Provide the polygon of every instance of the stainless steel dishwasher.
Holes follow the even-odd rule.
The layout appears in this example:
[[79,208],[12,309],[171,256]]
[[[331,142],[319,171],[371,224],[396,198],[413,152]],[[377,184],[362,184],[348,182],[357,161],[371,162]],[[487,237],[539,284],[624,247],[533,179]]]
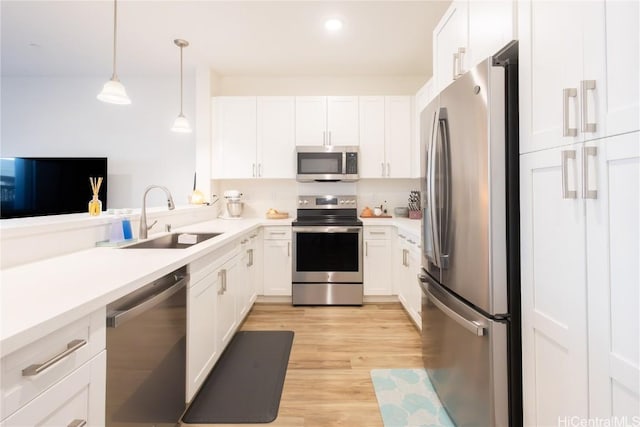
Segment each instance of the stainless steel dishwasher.
[[107,305],[107,374],[106,397],[106,426],[175,426],[185,408],[186,328],[186,285],[188,278],[185,266]]

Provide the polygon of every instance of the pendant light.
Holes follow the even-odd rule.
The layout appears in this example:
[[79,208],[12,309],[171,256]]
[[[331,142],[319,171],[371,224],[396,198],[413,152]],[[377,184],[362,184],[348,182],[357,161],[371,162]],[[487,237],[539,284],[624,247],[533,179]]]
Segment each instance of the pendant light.
[[171,130],[175,132],[188,133],[192,132],[190,125],[183,113],[183,48],[189,46],[189,42],[185,40],[179,39],[175,39],[174,42],[180,49],[180,112],[178,116],[175,121]]
[[116,47],[117,25],[117,0],[114,0],[114,15],[113,48],[113,73],[111,79],[105,83],[101,92],[97,95],[97,99],[104,102],[113,104],[126,105],[131,104],[131,100],[127,95],[124,87],[118,78],[116,70]]

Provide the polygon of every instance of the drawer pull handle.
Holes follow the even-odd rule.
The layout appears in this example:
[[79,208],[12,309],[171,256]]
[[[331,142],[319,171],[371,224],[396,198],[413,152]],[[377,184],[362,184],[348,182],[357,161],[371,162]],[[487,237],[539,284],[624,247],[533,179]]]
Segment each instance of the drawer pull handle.
[[22,376],[33,376],[39,374],[50,367],[73,353],[88,343],[83,339],[77,339],[68,343],[66,350],[54,356],[46,362],[39,364],[34,364],[22,370]]
[[287,233],[283,231],[281,232],[268,232],[272,235],[284,235]]
[[383,231],[370,231],[369,234],[374,235],[384,235],[387,233]]
[[69,423],[67,427],[82,427],[86,426],[87,422],[85,420],[79,419],[74,419],[70,424]]

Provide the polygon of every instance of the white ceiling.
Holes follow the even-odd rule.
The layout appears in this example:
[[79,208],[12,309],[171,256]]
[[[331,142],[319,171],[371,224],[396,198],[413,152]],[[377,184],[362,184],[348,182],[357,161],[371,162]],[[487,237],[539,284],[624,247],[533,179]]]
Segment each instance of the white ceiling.
[[[432,30],[451,1],[216,1],[210,0],[192,1],[118,0],[118,75],[176,75],[179,64],[179,50],[173,43],[174,38],[184,38],[192,44],[184,50],[185,71],[190,72],[196,65],[206,65],[222,76],[430,76],[432,72]],[[3,75],[94,76],[111,76],[113,3],[109,0],[45,1],[17,0],[1,0],[1,66]],[[329,17],[339,17],[345,22],[341,34],[328,35],[323,27],[323,21]]]

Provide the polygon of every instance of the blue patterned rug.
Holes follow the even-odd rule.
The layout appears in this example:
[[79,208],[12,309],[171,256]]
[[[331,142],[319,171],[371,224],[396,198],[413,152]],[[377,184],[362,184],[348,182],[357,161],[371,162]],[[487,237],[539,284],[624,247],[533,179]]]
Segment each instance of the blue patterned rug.
[[424,369],[375,369],[370,372],[379,406],[385,427],[454,427],[453,423],[440,402]]

